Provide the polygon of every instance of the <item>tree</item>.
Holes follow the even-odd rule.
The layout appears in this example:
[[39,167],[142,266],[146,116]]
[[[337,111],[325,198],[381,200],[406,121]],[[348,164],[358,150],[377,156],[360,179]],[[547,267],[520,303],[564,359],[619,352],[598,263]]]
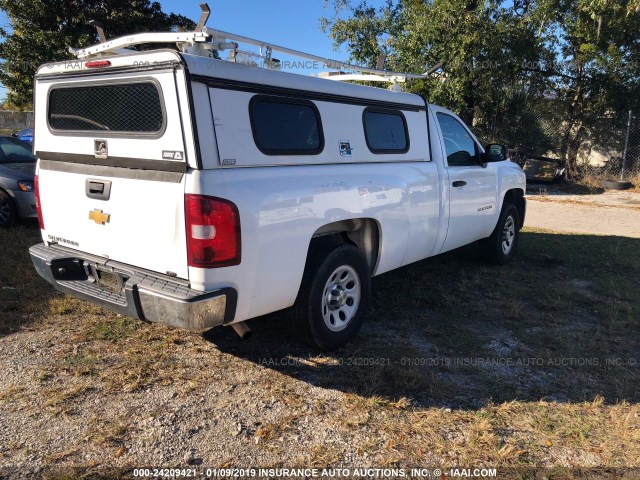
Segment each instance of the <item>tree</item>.
[[159,3],[146,0],[0,0],[0,6],[10,20],[11,31],[0,29],[0,35],[4,40],[0,45],[0,82],[8,89],[7,102],[15,109],[28,109],[32,107],[33,79],[36,69],[44,63],[74,58],[69,51],[69,47],[85,47],[99,42],[95,28],[88,22],[98,20],[104,23],[107,37],[112,38],[138,31],[160,31],[191,30],[195,28],[195,23],[184,16],[164,13]]
[[622,128],[626,122],[626,112],[630,109],[637,111],[640,106],[640,43],[637,38],[640,27],[640,4],[635,0],[538,0],[533,13],[544,27],[549,45],[558,53],[553,69],[543,72],[555,80],[554,93],[564,111],[559,153],[566,163],[569,177],[578,177],[577,153],[582,141],[588,136],[592,139],[604,138],[604,142],[611,143],[611,121],[608,128],[602,128],[602,118],[614,119],[614,126]]
[[[444,61],[444,74],[425,80],[410,82],[408,89],[425,97],[431,102],[442,104],[459,112],[464,120],[471,124],[487,124],[489,118],[493,118],[507,96],[505,91],[516,87],[529,91],[543,89],[538,76],[522,70],[521,64],[547,63],[546,51],[536,35],[536,29],[528,16],[517,16],[513,10],[503,7],[502,2],[491,0],[390,0],[378,11],[364,2],[354,6],[346,0],[335,0],[336,16],[323,19],[323,26],[333,39],[336,47],[346,45],[354,61],[373,66],[379,54],[387,55],[387,69],[423,74],[429,66]],[[342,14],[346,10],[350,14],[347,19]]]
[[[444,74],[425,80],[410,82],[408,89],[457,112],[482,135],[540,154],[552,150],[565,161],[570,176],[578,176],[577,151],[585,138],[604,138],[611,145],[611,129],[602,128],[603,118],[613,118],[622,124],[629,109],[640,111],[640,5],[637,0],[515,0],[511,2],[496,0],[390,0],[380,9],[373,8],[364,1],[354,6],[350,0],[333,0],[336,15],[322,20],[322,25],[333,39],[336,47],[346,45],[354,61],[372,66],[379,54],[387,54],[387,69],[420,73],[439,61],[445,61]],[[550,131],[548,126],[555,126],[557,131]]]

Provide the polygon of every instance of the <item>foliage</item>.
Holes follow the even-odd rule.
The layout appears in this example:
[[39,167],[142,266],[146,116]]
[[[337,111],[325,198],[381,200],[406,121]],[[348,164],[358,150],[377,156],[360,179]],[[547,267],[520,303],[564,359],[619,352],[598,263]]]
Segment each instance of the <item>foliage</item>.
[[69,51],[69,47],[85,47],[98,42],[96,30],[89,22],[94,19],[104,23],[107,39],[138,31],[154,31],[187,30],[195,28],[195,23],[187,18],[177,14],[163,12],[159,3],[146,0],[76,0],[72,1],[54,0],[0,0],[0,7],[9,19],[11,29],[0,29],[0,35],[4,41],[0,45],[0,57],[3,61],[0,65],[0,81],[8,90],[7,102],[13,109],[30,109],[32,105],[33,85],[33,77],[38,67],[44,63],[74,58]]
[[[412,82],[408,90],[422,94],[432,102],[446,105],[460,113],[466,121],[473,122],[478,116],[481,120],[493,114],[495,108],[504,98],[506,89],[522,86],[528,90],[540,89],[541,85],[531,82],[531,74],[521,68],[521,64],[537,64],[545,61],[543,43],[537,38],[535,25],[524,17],[517,18],[495,1],[443,0],[430,1],[412,0],[389,1],[377,11],[364,2],[354,7],[342,2],[334,18],[324,20],[324,27],[334,40],[336,46],[346,44],[354,61],[374,65],[378,54],[387,54],[387,69],[422,73],[441,60],[445,65],[444,73],[424,81]],[[341,18],[346,7],[350,18]]]
[[601,128],[603,117],[615,118],[622,129],[626,119],[625,113],[630,109],[637,111],[640,106],[640,44],[637,39],[640,28],[640,11],[637,0],[612,1],[602,0],[539,0],[535,5],[534,15],[545,27],[548,44],[554,46],[558,52],[554,69],[550,72],[543,72],[554,76],[554,94],[563,108],[564,126],[560,140],[559,155],[567,161],[570,175],[576,175],[576,157],[579,146],[586,136],[596,141],[611,136],[611,132]]
[[[428,101],[446,106],[457,112],[484,137],[499,140],[533,153],[543,154],[552,151],[567,161],[570,173],[574,171],[578,147],[585,137],[596,138],[607,134],[599,127],[602,117],[626,118],[623,112],[640,109],[640,44],[637,33],[640,29],[640,5],[637,0],[515,0],[511,2],[494,0],[388,0],[380,9],[373,8],[364,0],[355,5],[349,0],[326,0],[334,6],[332,16],[322,19],[322,26],[334,41],[336,47],[347,46],[353,61],[373,66],[381,53],[387,56],[385,69],[421,73],[438,62],[445,62],[442,73],[409,84],[408,90],[423,95]],[[559,126],[560,135],[549,132],[549,123]]]

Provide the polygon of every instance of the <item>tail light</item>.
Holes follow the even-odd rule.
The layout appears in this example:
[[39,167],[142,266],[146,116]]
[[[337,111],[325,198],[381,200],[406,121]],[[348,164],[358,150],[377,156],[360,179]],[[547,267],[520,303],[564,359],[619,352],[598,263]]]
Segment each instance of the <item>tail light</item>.
[[44,223],[41,204],[39,186],[39,177],[37,174],[35,177],[34,184],[36,207],[40,230],[44,230]]
[[208,196],[185,194],[188,266],[202,268],[210,268],[232,266],[240,263],[241,251],[240,223],[238,210],[235,204],[230,201]]

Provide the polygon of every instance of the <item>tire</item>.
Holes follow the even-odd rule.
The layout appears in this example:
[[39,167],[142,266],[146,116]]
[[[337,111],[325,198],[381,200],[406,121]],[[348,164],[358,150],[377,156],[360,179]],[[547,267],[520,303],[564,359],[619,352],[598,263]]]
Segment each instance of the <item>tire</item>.
[[633,187],[633,183],[626,181],[604,180],[600,183],[602,187],[609,190],[625,190],[629,189]]
[[503,265],[509,262],[512,258],[517,246],[519,239],[520,222],[519,213],[515,205],[508,203],[504,203],[498,222],[492,234],[480,243],[482,251],[485,257],[490,263],[498,265]]
[[17,212],[14,204],[12,198],[8,194],[3,191],[0,191],[0,228],[7,228],[12,227],[15,223],[17,219]]
[[333,248],[316,248],[311,251],[305,270],[300,290],[292,311],[292,328],[299,339],[310,346],[324,351],[336,349],[354,337],[361,327],[369,307],[370,300],[371,282],[368,264],[362,253],[355,246],[344,244]]

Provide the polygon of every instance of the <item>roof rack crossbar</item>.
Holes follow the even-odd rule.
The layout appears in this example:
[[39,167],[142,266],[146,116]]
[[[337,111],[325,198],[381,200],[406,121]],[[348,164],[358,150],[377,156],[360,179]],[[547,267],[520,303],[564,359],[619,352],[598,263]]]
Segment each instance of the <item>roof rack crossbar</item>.
[[425,78],[430,73],[418,74],[414,74],[402,72],[396,72],[366,67],[355,65],[332,59],[303,52],[286,47],[223,31],[214,29],[206,29],[204,30],[214,38],[214,43],[221,43],[230,40],[251,45],[265,49],[269,48],[274,51],[320,63],[326,68],[341,70],[350,70],[384,76],[409,79],[414,79]]
[[154,33],[148,32],[120,37],[82,49],[73,49],[72,52],[79,58],[84,58],[103,53],[113,52],[119,49],[141,44],[150,43],[186,43],[207,42],[209,35],[204,32],[166,32]]

